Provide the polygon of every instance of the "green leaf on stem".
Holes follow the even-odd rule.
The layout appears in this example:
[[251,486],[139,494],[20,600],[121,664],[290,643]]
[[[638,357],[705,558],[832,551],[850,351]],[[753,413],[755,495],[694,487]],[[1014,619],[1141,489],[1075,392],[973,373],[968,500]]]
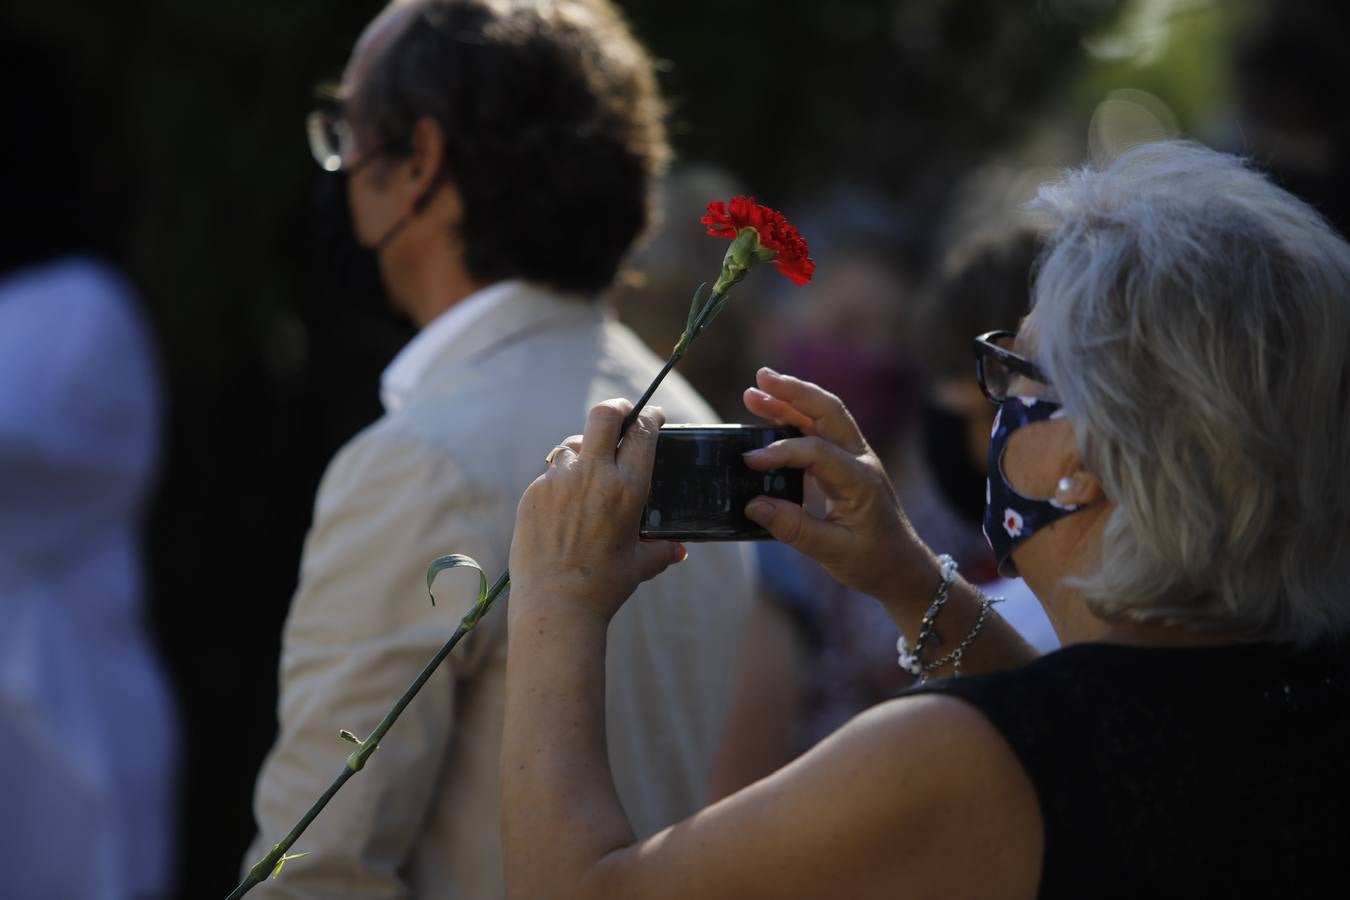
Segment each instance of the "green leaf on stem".
[[685,333],[688,333],[693,327],[703,306],[706,301],[708,296],[709,284],[705,281],[696,290],[693,295],[685,328]]
[[716,318],[727,304],[727,294],[723,294],[716,302],[716,304],[711,310],[706,318],[697,330],[699,336]]
[[281,857],[272,873],[272,878],[275,879],[279,876],[285,863],[290,860],[302,858],[312,853],[314,851],[307,851],[295,854],[285,854]]
[[462,567],[472,568],[478,572],[480,585],[477,599],[474,605],[461,621],[466,631],[472,629],[486,612],[488,608],[488,586],[486,576],[480,565],[471,557],[461,554],[450,554],[437,559],[430,564],[427,571],[427,583],[429,595],[434,607],[435,599],[431,589],[436,576],[441,572],[450,569]]
[[487,588],[486,575],[476,561],[467,555],[459,554],[450,554],[439,558],[433,561],[428,568],[426,577],[428,591],[433,607],[436,603],[432,588],[435,578],[443,571],[454,568],[467,567],[478,571],[480,580],[480,587],[479,596],[480,600],[485,596]]

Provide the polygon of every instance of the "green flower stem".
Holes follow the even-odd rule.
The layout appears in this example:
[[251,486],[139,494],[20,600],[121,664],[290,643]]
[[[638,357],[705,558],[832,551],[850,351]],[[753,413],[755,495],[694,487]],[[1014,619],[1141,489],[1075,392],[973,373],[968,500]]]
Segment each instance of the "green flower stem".
[[635,421],[662,381],[683,355],[683,350],[678,350],[671,355],[657,376],[649,386],[646,391],[627,416],[622,424],[620,438],[624,435]]
[[[670,356],[626,418],[623,424],[620,437],[628,430],[668,374],[682,357],[695,338],[699,336],[720,310],[726,299],[726,291],[718,292],[714,291],[704,303],[696,317],[691,317],[691,322],[678,340]],[[695,302],[699,299],[696,293]]]
[[251,868],[242,882],[228,895],[227,900],[237,900],[275,871],[288,851],[349,778],[361,770],[370,756],[378,747],[380,741],[431,676],[462,638],[491,607],[498,598],[509,591],[509,573],[504,571],[487,593],[483,601],[470,610],[464,619],[473,623],[468,626],[462,621],[450,638],[429,662],[375,729],[348,758],[342,770],[326,790],[292,829],[268,854]]
[[[348,779],[361,770],[388,730],[464,635],[468,633],[491,608],[498,598],[509,591],[510,579],[508,570],[503,572],[486,593],[465,616],[451,637],[426,666],[372,733],[363,741],[356,740],[350,733],[344,733],[343,738],[357,742],[357,746],[334,781],[289,833],[262,859],[251,868],[242,882],[228,895],[227,900],[237,900],[279,868],[288,857],[287,852]],[[726,292],[714,292],[707,299],[691,326],[682,334],[669,358],[622,424],[620,438],[626,433],[665,378],[682,357],[692,342],[715,316],[726,298]]]

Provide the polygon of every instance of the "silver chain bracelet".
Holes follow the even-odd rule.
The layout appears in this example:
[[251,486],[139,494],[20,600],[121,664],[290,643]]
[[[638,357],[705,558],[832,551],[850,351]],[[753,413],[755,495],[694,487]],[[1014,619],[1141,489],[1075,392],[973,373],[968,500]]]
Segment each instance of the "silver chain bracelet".
[[931,604],[921,620],[919,633],[912,650],[902,633],[898,638],[896,647],[901,667],[918,678],[920,684],[926,683],[931,673],[950,663],[956,676],[961,675],[960,666],[965,652],[984,627],[993,604],[1000,602],[1005,598],[992,598],[981,593],[981,605],[977,620],[971,630],[955,649],[935,660],[928,662],[923,659],[924,652],[932,646],[941,645],[942,641],[935,627],[935,620],[947,601],[951,585],[955,580],[958,567],[954,559],[948,554],[938,556],[941,580]]
[[923,653],[931,644],[940,644],[941,640],[935,629],[936,617],[946,603],[951,585],[955,579],[958,567],[954,559],[948,554],[943,554],[937,557],[940,573],[940,582],[933,600],[921,620],[919,633],[912,650],[909,646],[902,633],[897,640],[897,648],[900,666],[912,675],[921,676],[924,668]]
[[961,673],[961,662],[965,652],[980,632],[987,620],[992,606],[997,603],[1002,602],[1002,597],[992,598],[981,593],[981,605],[977,620],[969,633],[954,650],[940,658],[929,663],[924,664],[919,678],[921,684],[927,681],[930,673],[950,663],[952,664],[954,676],[959,677]]

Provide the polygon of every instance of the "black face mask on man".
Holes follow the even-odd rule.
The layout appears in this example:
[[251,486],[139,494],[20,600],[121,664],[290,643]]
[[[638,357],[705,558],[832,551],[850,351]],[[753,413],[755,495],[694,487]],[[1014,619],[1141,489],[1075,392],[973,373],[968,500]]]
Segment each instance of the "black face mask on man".
[[380,271],[379,253],[389,242],[388,232],[374,248],[363,245],[355,233],[348,202],[347,173],[339,171],[323,173],[316,182],[312,212],[312,263],[311,278],[316,294],[330,311],[336,306],[376,322],[385,323],[397,333],[411,332],[414,324],[390,302]]
[[320,279],[334,287],[341,286],[344,293],[353,292],[383,299],[384,290],[379,272],[377,255],[372,249],[362,245],[355,234],[347,198],[347,172],[326,172],[317,179],[314,196],[314,221],[312,231]]
[[396,221],[371,245],[364,244],[356,233],[348,199],[350,179],[360,165],[352,169],[323,173],[315,191],[316,225],[314,231],[318,260],[325,278],[349,291],[353,288],[363,295],[379,297],[386,308],[384,287],[379,267],[380,255],[418,214],[425,209],[432,192],[427,191],[416,200],[411,210]]
[[380,255],[413,219],[423,211],[430,196],[430,192],[425,192],[415,200],[411,210],[391,225],[386,231],[369,249],[377,262]]

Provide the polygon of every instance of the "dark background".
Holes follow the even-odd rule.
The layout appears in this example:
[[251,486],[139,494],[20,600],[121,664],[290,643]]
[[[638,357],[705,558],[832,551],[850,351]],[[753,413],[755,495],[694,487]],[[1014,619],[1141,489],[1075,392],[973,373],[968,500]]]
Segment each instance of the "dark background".
[[[118,265],[139,289],[157,339],[170,407],[161,485],[150,519],[151,625],[176,691],[185,739],[179,881],[188,896],[224,895],[233,885],[251,829],[252,777],[273,736],[279,637],[318,480],[336,447],[379,414],[378,373],[411,333],[387,310],[371,274],[333,251],[345,210],[308,155],[303,127],[315,82],[338,75],[351,44],[381,3],[254,0],[209,4],[146,0],[53,0],[0,12],[7,44],[32,51],[7,81],[6,143],[52,127],[77,136],[50,176],[83,186],[78,210],[41,212],[45,181],[11,169],[5,175],[39,211],[4,216],[7,241],[50,227]],[[1091,40],[1117,27],[1134,6],[1114,0],[757,1],[626,0],[635,29],[659,58],[679,158],[720,163],[776,207],[823,195],[843,180],[882,195],[919,223],[936,222],[962,175],[1014,149],[1028,165],[1076,163],[1086,151],[1083,123],[1104,92],[1133,84],[1165,98],[1176,115],[1178,131],[1251,153],[1345,225],[1346,77],[1340,47],[1347,15],[1330,2],[1259,3],[1172,3],[1177,38],[1162,61],[1093,51]],[[1046,127],[1071,136],[1058,159],[1036,160],[1027,143]]]

